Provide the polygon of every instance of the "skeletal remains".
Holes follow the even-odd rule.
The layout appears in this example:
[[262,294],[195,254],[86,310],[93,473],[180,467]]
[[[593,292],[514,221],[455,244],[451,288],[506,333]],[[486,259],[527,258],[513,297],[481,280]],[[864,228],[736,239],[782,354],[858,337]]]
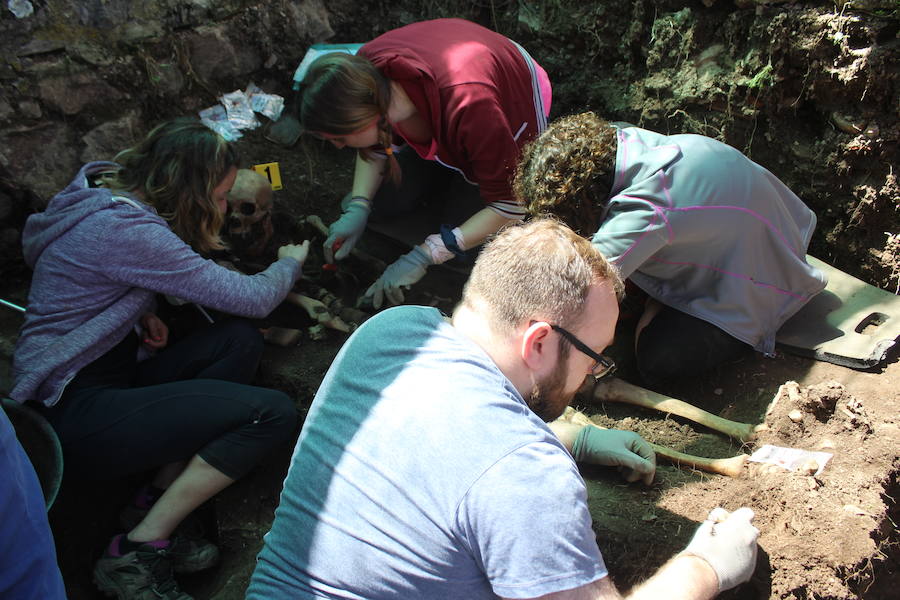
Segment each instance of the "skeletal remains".
[[[754,425],[732,421],[719,417],[685,402],[634,385],[617,378],[609,378],[597,383],[589,395],[580,398],[591,403],[614,402],[621,402],[680,416],[727,435],[743,443],[750,441],[756,433],[766,429],[766,424]],[[677,465],[735,477],[739,477],[749,457],[745,453],[727,459],[712,459],[685,454],[656,444],[651,444],[657,455]],[[596,426],[587,416],[570,408],[564,415],[564,419],[576,424]]]
[[[685,454],[666,447],[651,443],[649,443],[658,457],[664,458],[677,465],[733,477],[739,477],[748,458],[746,454],[724,459],[711,459]],[[584,414],[568,406],[562,419],[576,425],[603,428],[593,422]]]
[[[315,298],[290,291],[286,297],[287,301],[304,309],[315,323],[307,332],[310,338],[314,340],[319,340],[325,338],[325,328],[332,329],[347,333],[354,331],[356,327],[368,318],[367,314],[351,307],[344,307],[340,301],[324,288],[319,288],[312,291],[319,297]],[[271,327],[264,331],[265,340],[275,345],[286,346],[296,345],[299,341],[301,334],[299,330],[279,327]]]
[[268,178],[250,169],[239,169],[234,184],[227,196],[229,206],[228,233],[230,237],[249,243],[247,253],[255,257],[261,254],[268,244],[273,234],[272,215],[273,202],[271,185]]
[[313,320],[329,328],[344,332],[351,332],[353,328],[344,321],[338,316],[331,314],[325,304],[318,300],[293,292],[287,294],[286,300],[304,309]]
[[[765,425],[754,425],[727,420],[678,399],[665,396],[615,378],[609,378],[596,384],[587,399],[592,403],[621,402],[680,416],[725,434],[743,443],[750,441],[757,432],[765,429]],[[230,233],[245,236],[259,235],[257,223],[263,222],[263,236],[250,247],[262,250],[271,238],[271,188],[267,179],[253,171],[241,170],[229,198],[235,223]],[[310,335],[320,336],[323,326],[349,333],[367,318],[367,314],[349,307],[345,307],[323,288],[319,288],[315,298],[292,292],[287,297],[288,301],[303,308],[317,324],[310,328]],[[689,455],[651,443],[658,456],[678,465],[738,478],[749,456],[742,454],[727,459],[711,459]],[[292,346],[300,336],[297,330],[272,328],[269,337],[275,343]],[[386,269],[386,263],[354,247],[350,255],[378,273]],[[579,425],[597,426],[584,414],[569,408],[562,418]],[[320,217],[311,214],[300,220],[327,237],[329,230]]]
[[[375,272],[381,273],[387,268],[387,264],[383,261],[362,251],[357,248],[353,248],[349,254],[355,258],[368,266]],[[302,219],[300,223],[306,223],[310,225],[326,237],[328,236],[328,228],[324,223],[321,218],[316,215],[310,215]]]
[[725,434],[741,442],[749,442],[757,432],[765,430],[765,425],[754,425],[732,421],[717,416],[683,401],[648,390],[613,377],[599,382],[594,388],[592,398],[594,402],[602,402],[606,401],[626,403],[677,415]]

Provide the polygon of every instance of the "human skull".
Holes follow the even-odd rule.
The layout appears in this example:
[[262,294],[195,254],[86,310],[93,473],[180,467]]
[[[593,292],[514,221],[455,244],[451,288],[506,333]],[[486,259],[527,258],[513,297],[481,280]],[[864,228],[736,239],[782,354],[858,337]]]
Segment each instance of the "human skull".
[[250,169],[239,169],[234,184],[227,196],[229,206],[228,233],[232,240],[246,246],[247,252],[252,255],[258,255],[265,249],[273,234],[271,215],[273,204],[271,184],[265,176]]

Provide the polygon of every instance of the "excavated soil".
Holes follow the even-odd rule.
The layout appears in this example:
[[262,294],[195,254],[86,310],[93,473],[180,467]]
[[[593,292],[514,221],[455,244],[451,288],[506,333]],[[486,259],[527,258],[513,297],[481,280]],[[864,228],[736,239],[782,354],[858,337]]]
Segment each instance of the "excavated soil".
[[[609,475],[586,473],[598,542],[618,582],[627,588],[684,546],[711,506],[733,510],[743,505],[753,508],[760,533],[760,557],[753,581],[728,595],[733,598],[893,598],[898,574],[897,495],[898,441],[900,437],[897,386],[900,367],[894,362],[880,372],[862,373],[786,355],[776,359],[754,358],[724,367],[700,385],[684,385],[676,396],[732,419],[769,426],[746,446],[680,418],[661,418],[642,409],[619,404],[585,408],[599,425],[635,430],[651,441],[699,456],[723,458],[749,452],[765,444],[834,454],[819,475],[810,474],[811,467],[797,471],[758,463],[748,463],[737,478],[687,471],[663,465],[649,490],[621,484]],[[795,379],[796,399],[785,391]]]
[[[768,425],[745,445],[684,419],[618,403],[592,404],[581,398],[574,403],[602,426],[635,430],[649,440],[693,455],[721,458],[747,453],[764,444],[833,453],[833,457],[818,476],[750,463],[737,478],[681,469],[661,461],[653,486],[626,484],[615,474],[599,468],[584,468],[598,542],[616,583],[623,590],[640,581],[687,544],[698,522],[716,505],[731,510],[747,505],[755,511],[761,553],[753,582],[723,596],[750,600],[770,598],[875,599],[892,598],[900,569],[900,540],[896,529],[900,430],[900,367],[894,355],[883,367],[864,372],[785,354],[772,359],[752,355],[695,380],[677,382],[656,390],[733,420]],[[182,578],[186,588],[198,598],[241,599],[264,533],[268,530],[292,448],[285,447],[252,475],[221,494],[207,509],[207,520],[214,526],[223,549],[223,565],[208,573]],[[349,181],[350,155],[312,141],[288,152],[265,141],[261,134],[252,134],[242,142],[251,162],[279,162],[287,184],[276,196],[276,237],[279,242],[313,234],[296,223],[307,214],[320,214],[326,221],[336,214],[336,200]],[[296,348],[269,347],[259,383],[291,392],[303,412],[346,335],[330,330],[321,341],[304,338]],[[108,507],[92,522],[76,522],[66,510],[66,495],[53,516],[57,533],[64,531],[60,552],[70,577],[86,572],[114,526],[115,503],[124,501],[127,491],[102,496],[90,489],[93,500]],[[464,281],[457,273],[434,270],[417,288],[410,301],[437,305],[449,313]],[[354,275],[324,282],[338,294],[360,293],[376,274],[353,260],[347,270]],[[283,307],[264,323],[305,329],[314,323],[298,308]],[[321,257],[315,250],[297,290],[322,284]],[[368,233],[361,247],[389,260],[401,250]],[[93,593],[86,576],[72,598],[91,598]],[[71,541],[87,538],[93,541],[93,556]],[[246,259],[265,264],[266,256]]]

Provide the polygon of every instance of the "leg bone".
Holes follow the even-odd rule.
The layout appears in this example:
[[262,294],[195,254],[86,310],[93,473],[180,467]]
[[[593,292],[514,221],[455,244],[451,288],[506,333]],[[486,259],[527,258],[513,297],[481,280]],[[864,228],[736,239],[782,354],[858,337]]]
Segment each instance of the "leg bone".
[[340,317],[336,317],[330,313],[322,302],[294,292],[289,292],[286,298],[288,301],[304,309],[314,321],[332,329],[344,332],[350,332],[351,328]]
[[597,383],[590,398],[594,402],[610,401],[626,403],[677,415],[725,434],[742,442],[750,441],[756,432],[765,429],[764,425],[755,426],[751,424],[735,422],[718,416],[675,398],[668,397],[626,382],[617,378],[610,378]]
[[[749,457],[745,454],[723,459],[712,459],[685,454],[666,447],[650,443],[658,457],[664,458],[677,466],[691,468],[733,477],[739,477]],[[603,429],[594,423],[583,413],[568,408],[563,418],[577,425],[597,427]]]

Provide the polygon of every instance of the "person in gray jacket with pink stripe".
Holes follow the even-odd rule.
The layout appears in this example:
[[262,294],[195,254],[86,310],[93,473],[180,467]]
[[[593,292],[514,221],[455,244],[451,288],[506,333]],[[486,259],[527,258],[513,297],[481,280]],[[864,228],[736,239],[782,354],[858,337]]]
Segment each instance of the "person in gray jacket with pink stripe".
[[233,272],[198,254],[225,247],[219,235],[239,160],[235,147],[195,119],[178,119],[155,127],[140,144],[117,155],[116,162],[87,163],[64,190],[52,198],[44,212],[30,216],[23,232],[24,257],[34,271],[24,323],[15,350],[13,400],[35,404],[54,427],[62,443],[67,477],[115,478],[152,469],[159,471],[120,517],[126,533],[114,538],[93,571],[99,589],[122,600],[150,598],[188,600],[172,579],[172,571],[191,572],[212,566],[218,558],[218,548],[200,537],[183,535],[175,528],[202,503],[244,475],[276,445],[285,442],[296,430],[296,410],[291,399],[281,392],[250,386],[262,351],[262,335],[247,319],[222,319],[170,345],[167,325],[153,312],[157,294],[165,294],[241,317],[264,317],[282,301],[300,275],[309,244],[283,246],[269,268],[253,276]]
[[783,323],[826,286],[826,276],[806,262],[806,253],[816,222],[815,214],[774,175],[732,147],[704,136],[689,134],[667,136],[633,126],[609,123],[590,112],[558,119],[524,151],[513,187],[532,213],[552,213],[586,237],[648,298],[635,330],[636,365],[647,386],[664,379],[693,375],[741,356],[751,348],[770,356],[774,353],[776,333]]

